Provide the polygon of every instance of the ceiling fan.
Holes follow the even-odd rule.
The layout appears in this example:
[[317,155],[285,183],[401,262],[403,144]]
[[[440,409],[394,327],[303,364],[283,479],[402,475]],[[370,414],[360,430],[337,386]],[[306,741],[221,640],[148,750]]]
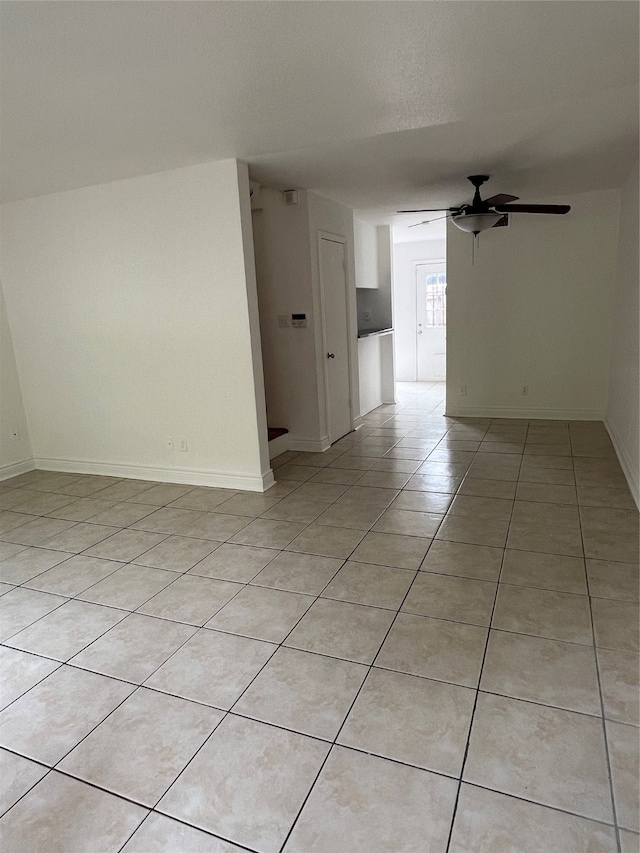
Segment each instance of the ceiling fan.
[[[450,217],[452,221],[459,229],[475,235],[490,228],[508,225],[508,213],[564,214],[569,213],[570,205],[522,204],[514,204],[519,198],[508,194],[498,194],[482,201],[478,188],[490,178],[486,175],[472,175],[467,178],[476,189],[471,204],[464,204],[444,209],[404,210],[397,213],[439,212],[447,210],[447,215],[438,219]],[[416,225],[426,224],[438,220],[427,220]]]

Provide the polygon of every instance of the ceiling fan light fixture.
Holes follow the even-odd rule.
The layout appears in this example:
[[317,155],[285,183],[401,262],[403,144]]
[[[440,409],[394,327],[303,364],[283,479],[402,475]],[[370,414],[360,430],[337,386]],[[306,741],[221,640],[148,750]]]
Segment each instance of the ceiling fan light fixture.
[[481,213],[452,215],[452,221],[459,229],[468,233],[477,234],[492,227],[502,218],[503,214],[492,212],[485,212]]

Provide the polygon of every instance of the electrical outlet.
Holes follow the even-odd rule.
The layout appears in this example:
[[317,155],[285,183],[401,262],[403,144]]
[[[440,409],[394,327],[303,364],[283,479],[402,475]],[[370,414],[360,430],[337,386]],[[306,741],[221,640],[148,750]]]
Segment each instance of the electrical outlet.
[[174,441],[172,437],[165,437],[164,442],[165,448],[171,451],[175,450],[174,449]]
[[187,452],[188,448],[187,439],[185,438],[181,438],[180,440],[179,438],[179,443],[178,447],[181,452]]
[[468,386],[464,385],[460,387],[460,395],[465,396],[467,395],[467,387]]
[[372,315],[371,311],[364,311],[363,313],[363,317],[365,322],[371,321],[372,317]]
[[522,386],[521,394],[524,396],[528,396],[529,392],[529,386],[527,385],[523,385],[525,386]]

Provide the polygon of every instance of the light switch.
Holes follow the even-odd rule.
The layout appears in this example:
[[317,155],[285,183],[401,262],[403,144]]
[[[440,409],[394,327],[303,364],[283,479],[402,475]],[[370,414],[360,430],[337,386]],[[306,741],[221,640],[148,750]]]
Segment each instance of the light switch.
[[281,328],[285,328],[289,327],[290,324],[288,315],[278,315],[278,326]]

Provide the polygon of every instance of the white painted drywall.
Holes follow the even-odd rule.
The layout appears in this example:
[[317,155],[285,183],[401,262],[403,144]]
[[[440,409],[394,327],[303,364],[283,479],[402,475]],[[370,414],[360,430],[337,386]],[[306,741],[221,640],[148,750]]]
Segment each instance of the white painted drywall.
[[[316,361],[316,353],[307,192],[298,190],[298,205],[285,205],[281,192],[263,186],[261,193],[261,209],[252,212],[264,371],[267,415],[270,426],[289,429],[289,442],[296,446],[321,440]],[[279,317],[285,317],[290,325],[292,313],[305,313],[307,318],[307,328],[279,327]]]
[[[477,415],[550,418],[603,419],[606,406],[609,365],[611,314],[617,255],[619,191],[613,190],[526,201],[568,202],[573,208],[567,216],[512,215],[510,226],[483,234],[472,266],[472,237],[449,223],[447,241],[448,307],[447,342],[447,413],[451,415]],[[525,384],[530,389],[527,397],[520,393]],[[467,387],[467,396],[460,395],[461,386]]]
[[[2,212],[2,273],[9,318],[36,464],[44,468],[98,472],[259,490],[270,483],[266,429],[260,407],[262,379],[258,336],[246,165],[229,159],[4,205]],[[169,449],[168,438],[188,440],[188,452]]]
[[[11,332],[8,322],[3,290],[0,282],[0,480],[10,477],[31,469],[33,456],[16,363]],[[17,431],[17,437],[13,436]]]
[[639,348],[639,207],[638,202],[639,172],[637,164],[622,190],[621,197],[616,286],[613,301],[613,327],[607,408],[605,421],[636,502],[640,507],[640,443],[639,420],[640,415],[639,380],[640,359]]
[[348,207],[310,191],[307,194],[309,218],[311,275],[314,303],[314,322],[316,334],[316,364],[319,390],[320,426],[323,441],[328,441],[328,430],[325,385],[324,365],[325,353],[323,343],[321,323],[321,296],[318,240],[320,232],[331,234],[345,238],[347,291],[348,299],[348,321],[350,352],[349,366],[352,398],[351,402],[354,425],[360,413],[357,340],[357,311],[355,285],[354,232],[353,211]]
[[354,242],[355,264],[355,278],[356,288],[378,289],[377,244],[376,226],[354,217]]
[[415,265],[421,261],[445,258],[447,242],[443,239],[409,242],[396,242],[393,246],[393,263],[394,267],[393,280],[393,323],[395,331],[395,351],[396,377],[398,381],[415,381],[417,377],[416,368],[416,276]]

